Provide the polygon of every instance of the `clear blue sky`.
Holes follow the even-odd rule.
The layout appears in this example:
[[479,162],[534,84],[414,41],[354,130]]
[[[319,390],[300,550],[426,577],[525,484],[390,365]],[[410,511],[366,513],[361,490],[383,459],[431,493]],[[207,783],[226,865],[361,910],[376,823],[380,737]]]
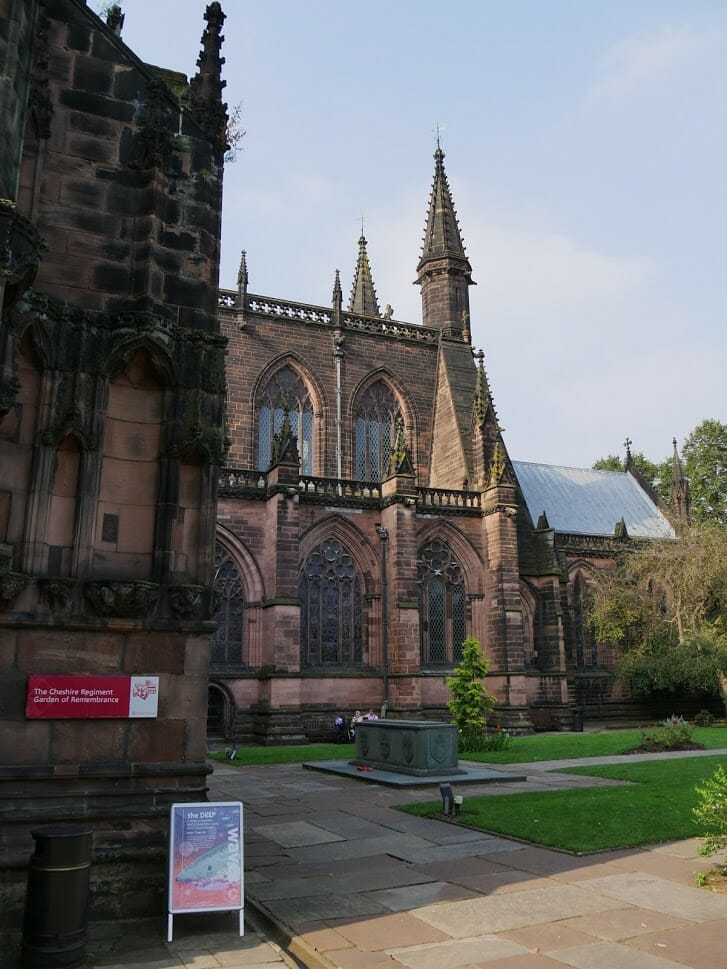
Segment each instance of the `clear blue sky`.
[[[335,269],[340,268],[346,299],[352,283],[362,214],[379,304],[391,303],[396,319],[421,321],[419,290],[413,286],[433,173],[434,128],[439,123],[449,179],[476,285],[471,291],[473,344],[482,348],[508,450],[514,459],[583,466],[608,453],[622,454],[625,435],[652,460],[662,460],[705,417],[727,420],[727,299],[724,267],[727,220],[727,4],[722,0],[547,0],[367,0],[280,0],[251,3],[227,0],[224,49],[227,102],[243,105],[244,148],[225,173],[222,286],[234,289],[240,251],[246,248],[252,293],[329,305]],[[205,0],[120,0],[126,16],[123,38],[144,60],[194,74],[202,29]]]

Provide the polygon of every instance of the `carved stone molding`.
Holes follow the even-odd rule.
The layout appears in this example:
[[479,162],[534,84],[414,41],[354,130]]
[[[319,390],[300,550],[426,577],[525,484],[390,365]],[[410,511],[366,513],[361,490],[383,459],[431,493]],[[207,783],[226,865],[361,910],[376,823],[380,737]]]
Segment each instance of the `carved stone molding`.
[[84,594],[94,612],[99,616],[106,617],[135,618],[150,618],[156,608],[159,597],[159,585],[144,581],[98,580],[85,583]]
[[41,257],[47,246],[37,229],[30,221],[16,211],[12,200],[0,199],[0,218],[4,223],[2,234],[4,243],[3,250],[0,254],[0,270],[5,278],[4,308],[16,302],[31,285],[37,273]]
[[21,573],[8,571],[0,576],[0,610],[7,609],[25,588],[29,581],[29,576]]
[[196,619],[202,617],[205,603],[205,587],[198,585],[175,585],[168,588],[168,601],[171,612],[179,619]]
[[70,578],[56,577],[40,577],[38,581],[41,596],[53,612],[67,611],[72,607],[76,585],[76,580]]

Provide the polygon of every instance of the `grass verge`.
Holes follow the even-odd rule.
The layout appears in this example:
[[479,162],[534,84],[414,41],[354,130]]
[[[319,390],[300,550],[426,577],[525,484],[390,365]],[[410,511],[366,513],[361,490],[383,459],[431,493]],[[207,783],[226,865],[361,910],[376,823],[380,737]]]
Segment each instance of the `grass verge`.
[[236,766],[254,766],[270,764],[301,763],[309,761],[345,759],[351,759],[354,754],[354,744],[316,744],[293,746],[267,747],[250,747],[240,748],[234,760],[227,760],[224,751],[213,752],[208,755],[211,760],[218,761],[225,761]]
[[[692,815],[697,798],[695,787],[712,775],[717,765],[724,762],[724,757],[714,756],[583,768],[570,768],[568,772],[600,777],[626,782],[628,786],[608,787],[477,797],[464,797],[460,821],[465,825],[539,844],[579,853],[638,846],[699,836]],[[428,817],[441,815],[440,801],[401,806],[408,813]]]
[[[506,750],[462,755],[460,759],[491,764],[518,763],[625,754],[641,741],[641,730],[595,732],[593,733],[536,735],[514,738],[511,747]],[[312,744],[306,745],[275,747],[241,747],[234,761],[228,762],[238,766],[291,763],[301,763],[305,761],[351,759],[354,753],[354,744]],[[727,728],[722,727],[694,728],[693,733],[694,739],[708,749],[727,748]],[[224,750],[209,755],[212,760],[225,760]]]
[[[594,733],[579,733],[541,734],[514,738],[510,747],[505,750],[462,755],[460,759],[492,764],[505,763],[519,763],[626,754],[641,742],[642,730],[625,730]],[[708,749],[727,748],[727,728],[721,727],[693,728],[693,740]]]

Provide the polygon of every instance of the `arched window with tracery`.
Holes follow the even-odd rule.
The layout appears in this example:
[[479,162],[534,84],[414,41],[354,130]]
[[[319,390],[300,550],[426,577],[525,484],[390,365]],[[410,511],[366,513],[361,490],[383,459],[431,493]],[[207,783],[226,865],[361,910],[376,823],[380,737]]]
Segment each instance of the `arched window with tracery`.
[[243,635],[244,597],[242,582],[236,566],[229,552],[224,547],[217,545],[215,559],[214,588],[216,609],[214,619],[219,623],[211,641],[210,666],[216,669],[244,666]]
[[356,665],[362,663],[362,611],[363,593],[361,579],[352,557],[337,540],[328,537],[309,555],[303,566],[299,582],[299,594],[301,610],[301,666]]
[[397,423],[402,417],[399,405],[392,391],[382,380],[378,380],[367,389],[360,398],[355,409],[355,476],[357,480],[382,481],[386,473],[395,441]]
[[287,412],[292,432],[296,437],[302,473],[313,474],[313,406],[307,389],[301,377],[288,365],[278,370],[265,385],[258,397],[258,465],[261,470],[268,470],[272,461],[274,435],[280,433]]
[[466,636],[466,594],[463,573],[450,548],[438,538],[428,544],[420,553],[418,561],[418,573],[420,604],[421,662],[423,667],[444,666],[453,666],[462,659],[462,643]]
[[580,573],[575,576],[573,587],[573,614],[575,645],[575,655],[577,668],[593,667],[597,665],[597,643],[594,630],[588,623],[586,618],[585,601],[587,594],[587,585]]

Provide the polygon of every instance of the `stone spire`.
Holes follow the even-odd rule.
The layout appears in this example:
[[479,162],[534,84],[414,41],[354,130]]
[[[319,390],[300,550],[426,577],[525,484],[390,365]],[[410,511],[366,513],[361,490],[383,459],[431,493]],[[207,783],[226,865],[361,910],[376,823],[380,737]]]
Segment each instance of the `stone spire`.
[[242,250],[237,280],[238,292],[238,307],[244,308],[247,296],[248,283],[249,279],[246,258],[246,251]]
[[678,452],[676,437],[673,441],[672,474],[670,500],[672,515],[675,520],[682,524],[688,524],[690,516],[690,488],[688,479],[685,477],[681,460]]
[[438,143],[434,156],[435,162],[435,172],[424,236],[422,254],[418,264],[416,284],[421,286],[423,309],[423,323],[427,326],[450,330],[461,335],[465,324],[469,332],[469,304],[468,287],[474,284],[471,277],[472,268],[465,252],[444,166],[444,153]]
[[340,329],[342,321],[342,290],[340,280],[340,271],[336,269],[333,289],[332,294],[333,318],[333,322],[336,329]]
[[380,317],[381,315],[373,282],[367,252],[367,243],[362,230],[359,240],[359,250],[353,286],[349,302],[349,312],[358,315],[372,317]]
[[191,79],[189,101],[192,114],[215,148],[222,152],[228,149],[227,133],[228,114],[227,106],[222,100],[222,91],[227,83],[221,79],[221,69],[226,60],[219,55],[224,37],[221,32],[225,17],[219,2],[215,1],[207,6],[205,13],[206,26],[201,39],[202,49],[197,61],[198,73]]

